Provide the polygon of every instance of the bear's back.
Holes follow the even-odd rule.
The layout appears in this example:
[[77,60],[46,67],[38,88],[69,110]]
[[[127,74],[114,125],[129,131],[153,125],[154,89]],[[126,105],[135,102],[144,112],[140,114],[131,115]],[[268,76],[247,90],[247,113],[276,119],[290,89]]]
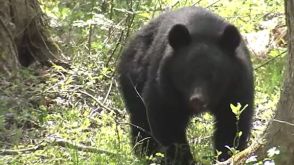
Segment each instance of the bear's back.
[[[164,13],[152,21],[150,22],[156,22],[157,27],[158,26],[156,30],[157,36],[162,36],[163,38],[161,39],[167,40],[167,36],[170,30],[174,25],[179,24],[185,25],[188,28],[189,32],[192,36],[195,35],[200,35],[202,36],[211,38],[211,37],[215,38],[219,36],[223,31],[225,27],[225,26],[229,24],[222,19],[222,18],[203,8],[199,7],[185,7],[178,10],[168,12]],[[144,34],[144,27],[142,31]]]

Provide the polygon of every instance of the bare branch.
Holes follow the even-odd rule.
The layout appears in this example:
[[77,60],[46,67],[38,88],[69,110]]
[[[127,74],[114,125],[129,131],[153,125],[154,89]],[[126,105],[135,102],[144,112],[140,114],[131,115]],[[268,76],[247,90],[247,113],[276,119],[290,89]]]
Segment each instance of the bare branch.
[[[214,165],[241,165],[245,164],[245,161],[263,145],[263,144],[262,140],[258,140],[260,141],[257,141],[251,144],[249,147],[242,151],[234,155],[234,156],[227,160],[223,162],[218,162]],[[261,139],[263,139],[262,137]]]
[[1,149],[0,151],[0,155],[16,155],[27,152],[34,152],[38,150],[41,150],[48,146],[59,146],[74,149],[79,151],[96,153],[101,154],[113,155],[117,155],[117,154],[112,152],[95,148],[96,147],[87,146],[69,141],[61,138],[52,137],[48,137],[47,139],[38,145],[29,148],[17,149]]
[[110,112],[115,112],[117,114],[122,114],[121,110],[112,108],[106,106],[97,99],[97,98],[90,94],[85,91],[83,91],[79,90],[79,92],[90,97],[101,107],[109,111]]

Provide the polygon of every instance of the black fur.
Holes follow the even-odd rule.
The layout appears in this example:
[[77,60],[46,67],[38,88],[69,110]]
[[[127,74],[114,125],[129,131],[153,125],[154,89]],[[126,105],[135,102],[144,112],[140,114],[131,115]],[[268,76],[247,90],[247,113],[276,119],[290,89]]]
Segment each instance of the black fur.
[[224,160],[230,157],[228,150],[225,146],[233,147],[233,141],[236,134],[236,118],[230,108],[230,104],[240,103],[248,106],[242,114],[238,123],[239,129],[243,132],[237,148],[241,150],[245,148],[249,136],[253,111],[253,97],[254,91],[252,69],[248,51],[236,27],[226,22],[218,16],[202,8],[196,7],[188,7],[165,13],[150,22],[137,33],[123,52],[118,69],[121,90],[132,124],[139,127],[131,126],[132,144],[141,143],[136,149],[136,154],[141,155],[142,153],[153,154],[163,148],[166,156],[166,164],[193,164],[193,158],[186,137],[186,129],[188,121],[191,117],[207,110],[213,114],[216,120],[214,136],[214,143],[216,150],[223,151],[218,160]]

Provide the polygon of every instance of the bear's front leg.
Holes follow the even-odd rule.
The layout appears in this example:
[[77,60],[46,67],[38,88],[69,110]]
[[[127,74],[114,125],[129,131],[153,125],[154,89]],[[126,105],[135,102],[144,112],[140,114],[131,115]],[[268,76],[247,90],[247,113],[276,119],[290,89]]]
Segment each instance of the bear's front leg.
[[193,159],[193,157],[190,151],[190,150],[189,146],[187,142],[184,142],[180,143],[176,143],[169,145],[165,148],[165,164],[168,165],[194,165],[195,163]]
[[153,137],[163,148],[165,152],[165,164],[172,165],[189,165],[193,164],[193,159],[186,137],[186,129],[189,118],[188,114],[185,114],[185,111],[183,110],[176,109],[176,106],[172,106],[166,102],[162,99],[157,98],[155,93],[153,93],[152,97],[147,99],[146,105],[148,120],[151,129],[151,133]]
[[217,109],[218,113],[214,114],[216,119],[214,137],[214,145],[216,150],[222,153],[216,158],[220,161],[224,161],[231,157],[232,156],[229,148],[236,147],[235,145],[234,147],[234,140],[237,135],[236,118],[235,116],[229,108],[226,108],[222,109]]

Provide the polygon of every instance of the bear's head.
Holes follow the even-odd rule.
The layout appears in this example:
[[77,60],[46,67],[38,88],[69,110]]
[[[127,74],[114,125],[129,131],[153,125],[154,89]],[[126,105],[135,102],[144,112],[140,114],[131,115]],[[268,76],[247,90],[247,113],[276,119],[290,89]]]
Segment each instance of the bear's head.
[[168,41],[171,51],[168,61],[165,65],[167,70],[167,78],[169,82],[178,95],[185,101],[193,113],[203,112],[204,110],[212,108],[221,102],[226,95],[228,88],[232,89],[232,81],[236,73],[239,73],[233,71],[238,68],[236,61],[236,50],[240,44],[241,40],[241,35],[235,26],[229,24],[225,26],[223,31],[216,35],[191,34],[185,25],[177,24],[172,27],[168,34]]

